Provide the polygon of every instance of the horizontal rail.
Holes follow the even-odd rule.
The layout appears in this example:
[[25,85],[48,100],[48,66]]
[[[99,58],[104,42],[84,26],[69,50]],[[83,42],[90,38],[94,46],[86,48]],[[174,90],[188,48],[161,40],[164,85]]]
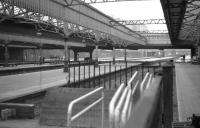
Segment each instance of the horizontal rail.
[[126,87],[123,92],[122,96],[121,96],[119,101],[115,109],[115,114],[114,112],[115,116],[115,128],[121,127],[119,126],[120,124],[120,116],[121,110],[123,106],[127,95],[128,89],[128,87]]
[[148,81],[149,77],[149,73],[146,73],[145,77],[144,78],[141,83],[140,88],[140,93],[142,93],[145,89],[146,86],[145,86]]
[[132,88],[131,85],[131,84],[136,78],[138,74],[138,71],[136,71],[133,75],[128,82],[128,86]]
[[130,103],[128,110],[128,120],[130,118],[133,106],[133,96],[136,91],[137,88],[139,84],[139,80],[138,79],[131,93],[131,97],[132,95]]
[[150,84],[151,84],[153,75],[151,74],[150,73],[149,77],[146,87],[146,89],[149,88]]
[[125,85],[126,84],[122,83],[117,90],[110,102],[109,107],[109,115],[110,127],[109,125],[110,128],[114,127],[114,115],[115,105],[117,101],[118,98],[123,90],[125,86]]
[[129,90],[127,96],[124,106],[123,111],[122,109],[122,114],[121,118],[122,122],[122,125],[125,124],[125,123],[127,120],[128,109],[131,101],[131,95],[132,97],[131,93],[132,94],[131,90]]
[[132,90],[132,95],[134,95],[134,93],[135,93],[137,88],[139,84],[139,80],[138,79],[133,89]]
[[[103,111],[104,107],[103,108],[104,104],[103,102],[104,98],[104,94],[103,90],[104,88],[102,87],[100,87],[96,89],[76,99],[70,102],[68,109],[67,118],[67,126],[69,127],[71,126],[71,122],[86,112],[101,101],[102,101],[102,108],[103,106],[102,111],[102,118],[104,117],[104,113],[103,115],[104,109]],[[72,110],[74,105],[79,102],[89,97],[90,96],[91,96],[97,93],[98,92],[102,91],[100,92],[102,92],[102,97],[97,100],[87,107],[85,108],[81,111],[72,117]],[[103,120],[102,122],[102,128],[103,126]]]
[[72,117],[71,116],[71,121],[75,120],[77,118],[86,112],[94,106],[103,100],[103,97],[100,98],[90,105],[81,111],[77,114]]

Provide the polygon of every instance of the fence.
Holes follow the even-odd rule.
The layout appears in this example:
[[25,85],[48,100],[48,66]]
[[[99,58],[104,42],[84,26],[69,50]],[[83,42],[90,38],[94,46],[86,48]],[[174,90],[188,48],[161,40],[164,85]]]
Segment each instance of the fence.
[[[102,128],[103,128],[104,124],[104,94],[103,87],[102,87],[95,89],[95,90],[84,95],[70,102],[68,109],[67,118],[67,124],[68,128],[72,127],[72,122],[78,118],[92,108],[99,103],[102,102],[101,115],[102,113],[101,124]],[[101,92],[101,97],[85,108],[79,112],[72,116],[72,113],[74,105],[79,102],[87,98],[89,98],[98,93],[99,92]]]
[[[127,127],[127,124],[129,124],[129,120],[127,123],[127,120],[132,119],[132,115],[134,111],[135,113],[137,108],[140,112],[142,112],[141,108],[138,108],[138,104],[145,104],[146,106],[143,107],[144,112],[146,112],[143,121],[147,121],[153,117],[155,115],[156,118],[154,118],[152,122],[156,123],[152,125],[159,125],[160,122],[156,122],[156,119],[161,119],[160,118],[160,112],[161,108],[160,104],[162,97],[160,97],[161,93],[159,89],[160,89],[161,80],[162,78],[157,76],[154,79],[152,73],[148,72],[144,75],[144,79],[140,82],[139,78],[141,77],[140,71],[135,71],[133,75],[131,77],[128,82],[121,83],[111,100],[109,106],[109,127],[112,128],[118,128]],[[69,122],[68,126],[70,127],[71,126],[71,122],[75,120],[84,113],[86,112],[99,102],[104,99],[100,98],[92,104],[87,107],[72,117],[72,115],[69,110],[68,122]],[[147,101],[152,103],[149,104],[152,106],[146,107],[149,109],[144,109],[147,105]],[[148,101],[148,95],[151,94],[152,98]],[[143,91],[146,89],[150,90],[152,91]],[[133,116],[137,116],[140,114],[138,113]],[[144,122],[147,126],[148,122]],[[104,120],[102,116],[101,120],[103,120]],[[155,90],[155,94],[151,93],[154,92]],[[74,103],[79,102],[78,100]],[[87,94],[85,95],[91,95],[89,94],[91,93]],[[102,121],[102,126],[104,126]],[[152,112],[154,115],[151,115]],[[145,92],[149,92],[149,94],[147,93]],[[103,113],[102,111],[102,115],[104,115]],[[155,110],[158,109],[158,111]],[[104,110],[103,106],[102,107]],[[156,106],[155,108],[153,107]],[[144,124],[139,124],[142,125]]]
[[68,86],[71,87],[81,87],[92,88],[100,86],[104,86],[104,88],[109,88],[109,89],[113,88],[117,88],[121,83],[127,83],[128,79],[130,79],[134,72],[137,70],[140,76],[140,80],[142,80],[144,78],[144,74],[147,72],[151,72],[153,74],[161,67],[153,64],[145,65],[140,63],[126,62],[121,63],[123,62],[113,64],[113,62],[112,61],[108,61],[100,64],[97,66],[93,63],[88,63],[86,64],[78,62],[77,63],[76,65],[70,65],[69,68],[69,81]]

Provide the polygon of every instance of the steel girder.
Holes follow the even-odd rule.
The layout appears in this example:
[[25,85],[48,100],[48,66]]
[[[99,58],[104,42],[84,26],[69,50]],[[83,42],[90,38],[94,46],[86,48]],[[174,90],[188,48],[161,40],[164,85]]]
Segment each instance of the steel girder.
[[[23,8],[18,7],[10,4],[5,1],[0,1],[0,23],[8,19],[11,20],[12,20],[17,23],[23,23],[35,25],[35,29],[39,32],[46,31],[54,33],[61,34],[63,37],[64,35],[64,22],[60,20],[58,20],[52,17],[42,15],[42,14],[31,12]],[[98,42],[94,40],[94,36],[96,36],[98,39],[97,35],[101,37],[98,38],[109,38],[104,33],[100,33],[100,34],[84,27],[74,24],[65,22],[66,27],[68,32],[69,33],[73,34],[80,38],[93,40],[94,42]],[[84,33],[86,34],[81,34]]]
[[175,43],[178,38],[178,37],[180,30],[183,19],[185,12],[185,11],[187,0],[160,0],[161,2],[161,3],[163,10],[166,21],[166,22],[168,29],[170,37],[172,44],[176,44]]
[[146,31],[136,31],[137,33],[144,34],[168,34],[168,30],[150,30]]
[[[76,24],[81,26],[85,26],[83,27],[95,30],[101,33],[105,33],[109,35],[111,35],[115,38],[121,38],[122,42],[126,42],[127,44],[134,43],[144,45],[146,41],[146,39],[140,35],[134,32],[128,28],[122,25],[115,27],[111,26],[109,22],[115,20],[111,18],[100,12],[94,8],[90,6],[86,5],[81,5],[70,7],[68,7],[65,1],[57,0],[4,0],[5,3],[22,8],[29,11],[29,12],[33,12],[40,15],[51,17],[58,20],[65,22]],[[79,4],[81,2],[77,0],[78,1],[74,1]]]
[[188,40],[191,41],[196,42],[195,46],[196,45],[200,43],[199,41],[200,39],[200,1],[196,1],[194,0],[189,2],[188,1],[186,8],[187,6],[185,13],[181,29],[180,30],[179,38],[184,40]]
[[119,26],[120,24],[125,25],[138,25],[153,24],[166,24],[166,21],[163,19],[148,19],[144,20],[128,20],[114,21],[110,21],[110,24],[113,26]]
[[147,38],[148,39],[148,43],[153,42],[149,40],[154,39],[159,40],[157,39],[162,40],[164,37],[165,39],[163,40],[169,39],[169,35],[167,30],[151,30],[149,31],[136,31],[139,33],[143,36]]
[[66,2],[67,6],[73,6],[87,4],[103,3],[112,2],[116,2],[131,1],[152,1],[150,0],[80,0],[81,3],[77,4],[76,0],[72,0],[68,1],[69,0],[63,0]]

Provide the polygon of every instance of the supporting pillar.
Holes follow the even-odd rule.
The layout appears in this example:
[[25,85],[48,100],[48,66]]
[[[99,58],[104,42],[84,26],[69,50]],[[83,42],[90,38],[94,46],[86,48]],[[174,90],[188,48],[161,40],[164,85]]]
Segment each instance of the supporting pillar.
[[90,59],[91,62],[92,60],[92,56],[93,50],[91,51],[89,51]]
[[69,62],[70,60],[69,53],[69,48],[67,43],[68,39],[69,38],[65,38],[65,43],[64,50],[65,58],[64,63],[64,67],[63,72],[68,72],[69,68],[68,70],[69,66]]
[[37,64],[37,60],[36,49],[33,49],[34,59],[34,64]]
[[96,45],[95,50],[95,67],[98,67],[98,45]]
[[144,49],[144,57],[147,57],[147,51],[148,50]]
[[113,64],[115,64],[115,47],[113,47]]
[[165,57],[165,52],[163,48],[161,51],[161,57]]
[[124,61],[127,62],[127,52],[125,47],[124,52]]
[[198,53],[197,58],[200,63],[200,44],[198,44],[197,49],[197,55]]
[[4,49],[5,49],[4,54],[5,62],[4,66],[10,66],[8,65],[9,57],[9,48],[8,43],[10,42],[6,41],[5,40]]
[[44,63],[42,51],[42,46],[44,45],[40,44],[39,47],[39,55],[40,53],[39,62],[40,65]]
[[192,61],[196,53],[195,52],[195,48],[193,46],[191,49],[191,59]]
[[75,61],[79,60],[77,59],[78,53],[79,52],[74,50],[74,61]]

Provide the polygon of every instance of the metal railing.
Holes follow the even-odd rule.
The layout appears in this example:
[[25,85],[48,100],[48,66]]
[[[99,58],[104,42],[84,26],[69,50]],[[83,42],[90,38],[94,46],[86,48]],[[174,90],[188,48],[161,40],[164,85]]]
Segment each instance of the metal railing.
[[138,74],[137,70],[133,75],[128,82],[126,88],[124,83],[120,85],[110,102],[109,107],[109,126],[110,128],[114,128],[121,127],[126,121],[129,117],[131,112],[132,106],[132,97],[135,92],[139,82],[137,79],[138,75]]
[[143,93],[145,89],[149,87],[149,86],[152,81],[152,74],[148,72],[148,74],[147,72],[144,78],[141,83],[140,88],[140,93]]
[[162,101],[161,103],[162,97],[162,90],[161,92],[162,84],[162,77],[160,76],[156,76],[152,81],[151,86],[145,91],[136,105],[133,110],[131,116],[124,126],[124,128],[158,128],[162,127],[161,124],[162,118],[161,120],[162,108]]
[[125,84],[123,83],[122,83],[117,90],[112,98],[111,102],[110,100],[109,109],[109,127],[112,128],[114,127],[114,123],[115,117],[114,118],[115,114],[114,116],[115,111],[115,107],[116,103],[119,98],[119,97],[124,89],[125,88]]
[[[67,121],[67,127],[70,128],[72,123],[72,121],[76,120],[78,118],[89,110],[96,105],[101,102],[102,102],[102,110],[101,108],[102,114],[102,118],[101,122],[102,128],[103,128],[104,124],[104,90],[103,92],[104,88],[102,87],[100,87],[96,89],[95,90],[88,93],[70,102],[69,107],[68,105]],[[72,111],[75,104],[83,100],[92,96],[97,93],[100,92],[101,92],[101,97],[85,108],[83,110],[72,116]]]
[[[137,101],[141,95],[144,90],[149,87],[152,81],[152,79],[153,75],[151,73],[147,73],[141,83],[140,82],[138,78],[139,78],[139,74],[138,71],[136,71],[127,83],[127,85],[126,87],[124,83],[120,85],[110,102],[109,107],[109,127],[112,128],[120,128],[124,126],[131,115],[132,110],[135,103],[137,103]],[[136,99],[136,101],[132,100],[135,99]],[[141,93],[141,89],[142,87],[142,91]],[[138,92],[138,96],[137,94]]]
[[154,74],[160,70],[161,66],[157,63],[156,62],[150,63],[145,63],[123,62],[115,62],[115,64],[114,65],[112,61],[107,61],[103,62],[100,62],[97,67],[94,63],[90,63],[90,62],[83,64],[85,63],[75,62],[77,63],[76,65],[70,64],[69,69],[69,80],[67,86],[69,87],[73,87],[94,88],[104,86],[104,88],[109,89],[117,88],[121,83],[127,83],[128,81],[132,76],[135,71],[138,71],[139,74],[141,74],[140,81],[145,77],[146,72],[150,72]]
[[84,64],[72,65],[69,66],[69,78],[68,87],[79,87],[94,88],[97,86],[104,86],[104,88],[110,88],[108,89],[115,88],[116,88],[120,85],[117,83],[123,83],[123,82],[128,80],[133,74],[133,72],[140,69],[141,65],[142,64],[126,63],[119,63],[113,64],[113,62],[112,61],[108,61],[110,62],[102,63],[97,66],[93,63]]

